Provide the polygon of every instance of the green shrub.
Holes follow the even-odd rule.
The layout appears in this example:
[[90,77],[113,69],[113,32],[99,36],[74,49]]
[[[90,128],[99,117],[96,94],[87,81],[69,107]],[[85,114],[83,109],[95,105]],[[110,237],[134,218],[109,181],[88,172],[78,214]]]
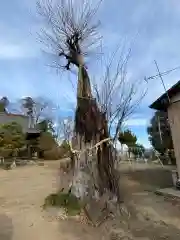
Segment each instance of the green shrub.
[[43,207],[45,208],[49,206],[56,207],[61,207],[65,209],[68,215],[76,215],[80,213],[82,207],[77,197],[71,193],[58,192],[58,193],[51,194],[47,197],[45,198],[45,202]]
[[43,153],[44,157],[44,159],[47,160],[56,160],[60,159],[60,155],[59,148],[55,147],[53,149],[44,151],[44,155]]
[[28,158],[28,151],[27,147],[22,147],[24,148],[20,148],[18,151],[18,157],[21,158]]
[[39,139],[39,144],[38,146],[41,151],[47,151],[51,150],[50,151],[56,147],[58,148],[58,144],[57,143],[53,137],[51,133],[47,132],[43,132],[42,134],[41,132],[41,135]]
[[6,158],[8,158],[12,156],[12,154],[13,150],[11,149],[5,149],[1,148],[0,151],[0,156]]

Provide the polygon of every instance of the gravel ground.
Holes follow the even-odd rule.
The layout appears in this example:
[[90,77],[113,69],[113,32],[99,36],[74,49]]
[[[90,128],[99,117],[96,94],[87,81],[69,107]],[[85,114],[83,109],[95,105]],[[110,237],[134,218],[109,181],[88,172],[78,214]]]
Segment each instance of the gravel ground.
[[125,174],[121,179],[122,193],[126,203],[125,207],[129,213],[122,216],[106,222],[99,228],[95,229],[85,224],[81,224],[72,220],[61,221],[57,219],[50,219],[41,207],[45,197],[57,189],[59,176],[57,174],[58,172],[59,162],[46,162],[44,166],[27,166],[22,168],[18,168],[8,171],[0,170],[0,181],[1,185],[0,196],[0,240],[30,240],[34,239],[53,240],[59,239],[64,240],[100,240],[137,239],[146,240],[163,239],[180,240],[180,212],[178,204],[174,205],[172,201],[165,201],[163,197],[157,196],[151,192],[145,191],[141,183],[131,180]]

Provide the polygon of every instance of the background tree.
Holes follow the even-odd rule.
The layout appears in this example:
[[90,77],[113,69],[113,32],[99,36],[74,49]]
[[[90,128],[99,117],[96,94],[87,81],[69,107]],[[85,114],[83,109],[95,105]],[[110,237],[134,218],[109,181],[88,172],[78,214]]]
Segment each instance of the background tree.
[[156,158],[155,153],[153,149],[154,148],[148,148],[150,149],[145,149],[144,156],[146,159],[150,160],[154,160]]
[[22,111],[23,111],[25,115],[29,116],[29,117],[31,121],[31,127],[33,127],[41,121],[45,119],[48,119],[52,117],[53,113],[53,111],[55,108],[54,104],[49,100],[41,97],[35,98],[30,97],[26,97],[22,99],[21,100]]
[[[130,159],[130,155],[131,151],[133,154],[133,148],[134,150],[136,146],[137,139],[136,135],[132,133],[133,132],[129,130],[129,129],[122,132],[119,132],[118,139],[122,145],[125,144],[126,144],[128,148],[129,157]],[[137,152],[138,151],[134,151],[136,154]]]
[[73,117],[69,117],[65,119],[59,119],[57,128],[59,139],[60,141],[65,140],[69,145],[73,137],[74,123],[73,119],[71,118]]
[[137,142],[137,138],[136,135],[131,132],[131,130],[127,130],[120,132],[118,136],[118,139],[121,144],[126,144],[128,146],[135,146],[136,142]]
[[0,126],[0,148],[1,156],[7,157],[11,155],[16,154],[19,150],[21,148],[25,146],[25,137],[22,131],[22,127],[18,124],[15,122],[10,123],[1,125]]
[[0,100],[0,112],[6,112],[6,109],[9,104],[9,101],[7,97],[2,97]]
[[[150,124],[147,129],[148,134],[149,136],[149,140],[154,149],[158,152],[159,152],[162,157],[164,156],[165,158],[165,155],[168,151],[173,149],[173,145],[170,127],[168,120],[168,116],[166,112],[164,112],[156,111],[150,122]],[[170,157],[172,162],[175,160],[171,153]]]
[[69,117],[65,119],[60,118],[58,119],[55,125],[55,134],[57,138],[56,138],[60,145],[60,149],[62,157],[63,156],[69,156],[70,154],[70,146],[72,142],[73,136],[74,125],[74,121],[73,121],[72,117]]
[[172,149],[173,147],[172,139],[171,135],[170,126],[168,120],[168,116],[166,112],[164,112],[156,111],[150,122],[150,124],[147,129],[147,130],[149,137],[150,142],[155,149],[159,152],[162,153],[166,151],[168,149]]
[[131,152],[134,154],[135,158],[140,157],[138,158],[143,158],[144,157],[145,149],[143,145],[139,144],[135,144],[134,147],[131,148]]
[[26,98],[22,99],[22,106],[25,110],[25,116],[26,114],[29,118],[30,122],[30,127],[33,127],[34,125],[33,112],[34,104],[34,100],[30,97],[24,97]]
[[40,150],[43,151],[50,150],[55,147],[58,147],[58,144],[57,143],[50,132],[42,132],[39,140],[39,145],[38,145]]
[[36,124],[36,129],[40,130],[41,133],[39,138],[35,140],[34,145],[38,150],[40,158],[42,158],[50,160],[55,160],[60,158],[59,155],[59,146],[56,140],[55,130],[53,121],[50,119],[45,119]]
[[60,151],[59,146],[52,134],[53,133],[47,132],[42,132],[39,139],[38,144],[38,146],[37,144],[40,153],[40,157],[46,160],[56,160],[60,159]]
[[52,134],[52,135],[55,139],[57,138],[54,124],[52,120],[50,119],[45,119],[41,121],[42,122],[37,123],[36,128],[42,132],[48,132]]

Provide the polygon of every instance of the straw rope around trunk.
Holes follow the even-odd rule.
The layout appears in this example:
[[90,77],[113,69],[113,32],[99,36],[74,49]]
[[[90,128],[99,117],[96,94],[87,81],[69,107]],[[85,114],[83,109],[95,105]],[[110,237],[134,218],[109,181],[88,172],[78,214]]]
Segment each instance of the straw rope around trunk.
[[[110,139],[108,131],[108,124],[106,118],[106,114],[101,112],[97,104],[96,99],[93,98],[91,90],[90,80],[86,69],[84,66],[80,66],[79,69],[78,79],[77,100],[77,106],[75,116],[75,130],[76,134],[80,136],[81,140],[85,143],[93,143],[93,142],[97,144],[96,150],[96,154],[97,168],[99,176],[100,181],[98,182],[101,196],[107,188],[111,192],[116,195],[118,199],[120,194],[117,185],[117,179],[116,172],[114,166],[114,162],[115,160],[112,151],[113,149],[112,144],[108,144],[104,139]],[[87,151],[86,149],[82,152]],[[100,145],[98,144],[100,141]]]

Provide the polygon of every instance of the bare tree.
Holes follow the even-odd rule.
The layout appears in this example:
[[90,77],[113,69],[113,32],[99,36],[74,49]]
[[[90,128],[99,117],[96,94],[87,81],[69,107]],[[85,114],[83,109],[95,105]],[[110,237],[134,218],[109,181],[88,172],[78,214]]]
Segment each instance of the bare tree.
[[105,65],[104,69],[104,73],[99,81],[95,79],[93,87],[94,93],[101,111],[106,114],[106,118],[108,122],[108,130],[113,139],[113,141],[117,140],[118,134],[121,128],[124,123],[137,109],[142,100],[147,92],[147,84],[141,79],[137,80],[133,80],[129,79],[127,72],[128,67],[128,63],[131,56],[131,48],[124,52],[124,47],[116,49],[109,61],[109,63]]
[[102,0],[98,0],[97,4],[90,4],[90,2],[86,0],[75,1],[71,0],[66,1],[64,0],[54,0],[56,1],[48,0],[41,0],[37,2],[38,12],[43,18],[47,25],[46,26],[47,28],[42,29],[40,36],[41,41],[47,46],[49,52],[54,59],[52,66],[58,68],[70,70],[71,65],[78,67],[82,64],[84,64],[84,57],[87,57],[97,49],[98,44],[101,37],[97,29],[100,23],[96,19],[96,13],[99,7]]
[[53,110],[55,109],[54,105],[50,100],[40,97],[38,98],[26,97],[20,100],[22,108],[21,106],[21,108],[25,115],[29,116],[31,120],[31,127],[33,127],[42,120],[45,119],[51,119],[53,114]]
[[69,118],[61,119],[63,118],[58,118],[58,120],[56,122],[55,127],[57,139],[59,142],[66,141],[70,146],[71,141],[72,141],[74,126],[74,122],[72,118],[73,117],[67,117]]
[[[41,15],[47,24],[47,28],[42,30],[41,39],[45,43],[54,59],[53,65],[57,68],[71,70],[71,66],[77,67],[78,71],[77,106],[75,116],[74,131],[85,144],[89,142],[97,144],[98,142],[102,142],[101,146],[98,145],[96,153],[97,163],[100,181],[98,182],[100,195],[107,189],[118,197],[118,201],[120,196],[117,177],[114,169],[113,146],[106,141],[110,136],[110,129],[112,124],[116,122],[116,131],[118,131],[123,121],[128,117],[135,107],[132,103],[132,99],[135,94],[135,88],[133,84],[127,92],[126,66],[130,55],[130,51],[122,62],[118,61],[117,68],[112,76],[110,70],[112,63],[107,67],[105,76],[102,84],[103,90],[97,90],[97,101],[93,96],[89,74],[85,63],[86,59],[93,49],[97,47],[100,37],[98,29],[99,23],[95,17],[101,1],[94,5],[86,0],[75,1],[71,0],[62,0],[56,1],[46,0],[38,1],[38,10]],[[117,93],[121,89],[120,95]],[[114,137],[115,139],[117,135],[116,132]],[[121,76],[121,81],[118,80]]]

